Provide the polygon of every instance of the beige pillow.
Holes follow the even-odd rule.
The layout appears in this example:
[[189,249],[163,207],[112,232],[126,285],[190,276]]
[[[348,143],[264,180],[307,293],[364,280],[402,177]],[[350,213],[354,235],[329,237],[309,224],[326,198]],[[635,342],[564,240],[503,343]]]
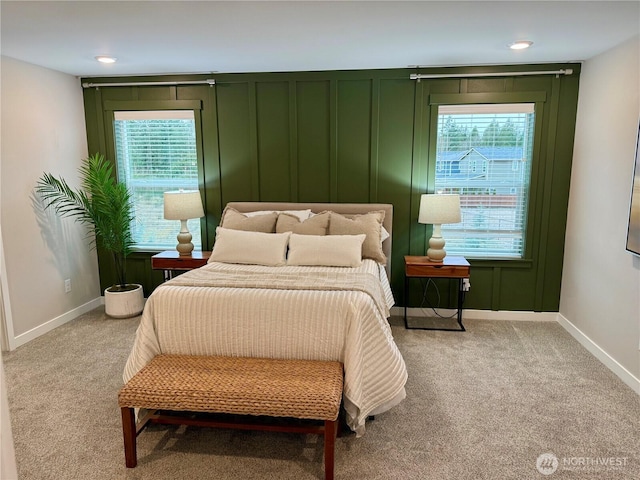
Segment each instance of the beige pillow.
[[248,217],[250,217],[258,215],[262,215],[272,213],[280,214],[285,213],[296,216],[298,218],[302,221],[308,219],[311,215],[311,209],[306,209],[304,210],[264,210],[260,211],[242,212]]
[[277,234],[273,233],[253,232],[216,227],[216,238],[210,258],[208,262],[216,262],[240,264],[249,264],[273,266],[281,266],[286,264],[286,256],[288,241],[290,233]]
[[220,226],[228,229],[248,231],[256,232],[271,233],[275,232],[275,227],[278,215],[277,213],[273,212],[255,216],[248,216],[231,207],[226,206],[224,210],[221,219]]
[[350,235],[365,234],[366,236],[362,248],[362,257],[372,259],[381,264],[385,264],[387,261],[386,257],[382,250],[382,225],[385,215],[385,211],[376,211],[361,215],[354,215],[349,218],[334,212],[331,212],[328,235]]
[[276,232],[281,233],[289,231],[297,234],[308,235],[326,235],[330,217],[330,212],[323,212],[301,222],[297,216],[286,213],[280,213],[277,220],[276,227]]
[[365,239],[366,235],[339,235],[329,236],[301,235],[293,233],[290,237],[289,242],[289,250],[287,258],[287,265],[322,266],[353,267],[361,266],[362,261],[362,245]]

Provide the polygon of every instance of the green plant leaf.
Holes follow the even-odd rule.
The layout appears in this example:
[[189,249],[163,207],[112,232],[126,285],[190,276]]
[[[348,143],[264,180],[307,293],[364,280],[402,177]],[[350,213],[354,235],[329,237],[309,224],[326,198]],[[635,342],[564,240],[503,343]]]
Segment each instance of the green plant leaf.
[[82,187],[74,191],[63,178],[58,178],[47,172],[37,182],[36,191],[42,199],[46,209],[51,208],[62,217],[74,217],[76,221],[88,225],[101,246],[112,254],[117,278],[116,283],[122,286],[126,284],[126,258],[132,250],[133,244],[131,228],[133,213],[130,193],[124,184],[117,182],[112,163],[106,160],[103,155],[97,153],[85,159],[79,170]]

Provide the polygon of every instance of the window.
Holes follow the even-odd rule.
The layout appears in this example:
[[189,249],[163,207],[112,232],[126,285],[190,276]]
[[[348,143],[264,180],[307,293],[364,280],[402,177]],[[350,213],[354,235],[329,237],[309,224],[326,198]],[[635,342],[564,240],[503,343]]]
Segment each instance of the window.
[[[513,104],[439,105],[438,112],[436,158],[435,191],[443,193],[457,193],[461,195],[462,222],[458,224],[441,225],[448,254],[459,255],[475,258],[523,258],[524,254],[535,117],[534,103]],[[437,166],[455,162],[468,167],[455,170]],[[478,165],[482,165],[482,175],[478,174]]]
[[[198,190],[198,167],[194,111],[176,110],[174,111],[114,111],[114,127],[118,180],[125,183],[132,194],[135,218],[132,230],[136,250],[155,250],[174,249],[177,243],[176,236],[180,229],[179,222],[164,220],[163,215],[163,192],[180,189],[191,190]],[[189,230],[193,237],[192,241],[196,249],[202,248],[200,223],[200,219],[191,219],[188,223]]]

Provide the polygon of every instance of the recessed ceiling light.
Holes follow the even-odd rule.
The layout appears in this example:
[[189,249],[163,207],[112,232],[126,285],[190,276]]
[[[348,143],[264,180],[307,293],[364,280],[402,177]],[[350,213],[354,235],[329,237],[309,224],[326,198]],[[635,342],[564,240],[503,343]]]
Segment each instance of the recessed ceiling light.
[[522,41],[517,41],[512,43],[508,45],[510,49],[515,50],[520,50],[529,48],[534,43],[531,41],[520,40]]
[[117,59],[114,57],[107,56],[101,55],[102,56],[97,56],[95,57],[97,61],[102,63],[109,64],[115,63]]

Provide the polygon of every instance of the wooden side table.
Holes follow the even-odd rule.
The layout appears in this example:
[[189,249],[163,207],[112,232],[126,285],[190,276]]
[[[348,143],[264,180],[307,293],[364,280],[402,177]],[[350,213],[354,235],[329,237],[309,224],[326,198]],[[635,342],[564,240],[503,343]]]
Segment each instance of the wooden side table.
[[190,270],[204,266],[208,262],[211,252],[209,251],[193,251],[191,255],[185,256],[181,256],[177,250],[164,251],[152,256],[151,261],[152,269],[160,269],[164,271],[164,280],[166,281],[173,278],[173,271],[185,271]]
[[[462,308],[464,297],[464,279],[468,279],[470,275],[470,265],[464,257],[446,256],[442,262],[431,262],[428,257],[420,256],[405,256],[405,295],[404,318],[405,328],[410,329],[436,330],[457,331],[466,331],[462,321]],[[409,327],[407,319],[407,305],[409,302],[409,278],[443,278],[458,279],[457,317],[458,329],[423,327]]]

